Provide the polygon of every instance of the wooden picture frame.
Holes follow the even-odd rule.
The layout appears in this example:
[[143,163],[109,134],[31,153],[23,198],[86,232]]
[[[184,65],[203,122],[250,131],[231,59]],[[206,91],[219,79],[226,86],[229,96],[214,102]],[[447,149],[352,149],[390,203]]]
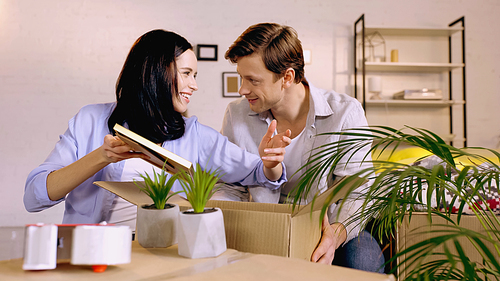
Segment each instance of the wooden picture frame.
[[217,61],[218,59],[218,47],[217,45],[199,44],[198,44],[196,48],[196,55],[198,60],[203,61]]
[[238,72],[223,72],[222,79],[223,77],[223,97],[242,97],[239,93],[239,89],[241,85],[241,78]]

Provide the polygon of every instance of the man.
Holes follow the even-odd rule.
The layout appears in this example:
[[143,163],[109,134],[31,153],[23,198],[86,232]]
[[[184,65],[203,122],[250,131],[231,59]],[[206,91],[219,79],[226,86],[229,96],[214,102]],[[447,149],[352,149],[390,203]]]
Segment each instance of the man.
[[[233,44],[225,54],[225,58],[237,64],[237,70],[243,80],[239,92],[243,97],[229,104],[226,111],[221,132],[231,141],[250,152],[258,154],[258,147],[262,136],[273,119],[277,120],[277,133],[283,133],[290,128],[292,142],[286,149],[285,163],[288,181],[277,190],[271,190],[261,187],[252,186],[247,189],[255,202],[284,203],[288,194],[294,187],[303,171],[290,178],[301,167],[306,163],[312,149],[324,144],[339,140],[338,136],[315,136],[320,133],[339,131],[348,128],[366,126],[367,122],[362,107],[358,101],[346,95],[316,88],[308,83],[304,75],[304,63],[302,47],[295,30],[290,27],[272,23],[264,23],[250,26]],[[310,259],[315,262],[340,265],[370,271],[383,271],[384,259],[377,242],[365,230],[355,239],[360,231],[360,225],[349,224],[345,227],[342,223],[352,216],[361,202],[351,199],[338,214],[336,204],[332,205],[324,222],[321,240]],[[323,192],[336,177],[354,173],[360,166],[337,168],[331,178],[324,178],[315,188],[305,203],[309,202],[316,191]],[[354,155],[353,160],[361,160],[368,151],[363,150]]]

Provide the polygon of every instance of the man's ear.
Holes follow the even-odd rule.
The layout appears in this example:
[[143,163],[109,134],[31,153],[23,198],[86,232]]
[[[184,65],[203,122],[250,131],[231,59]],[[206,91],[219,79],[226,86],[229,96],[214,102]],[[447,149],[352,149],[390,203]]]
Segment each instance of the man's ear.
[[294,82],[295,78],[295,72],[293,68],[288,68],[285,73],[283,79],[284,77],[283,83],[283,87],[286,88],[290,87]]

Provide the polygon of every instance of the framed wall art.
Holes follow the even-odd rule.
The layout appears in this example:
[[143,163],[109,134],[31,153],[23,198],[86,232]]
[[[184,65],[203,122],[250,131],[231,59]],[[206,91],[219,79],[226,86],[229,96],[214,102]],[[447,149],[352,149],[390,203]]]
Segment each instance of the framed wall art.
[[241,83],[241,79],[240,75],[236,72],[223,72],[222,76],[223,78],[223,97],[240,97],[239,90]]
[[197,51],[196,56],[197,54],[197,59],[201,61],[217,61],[218,58],[217,53],[217,49],[218,51],[217,45],[198,44],[196,48]]

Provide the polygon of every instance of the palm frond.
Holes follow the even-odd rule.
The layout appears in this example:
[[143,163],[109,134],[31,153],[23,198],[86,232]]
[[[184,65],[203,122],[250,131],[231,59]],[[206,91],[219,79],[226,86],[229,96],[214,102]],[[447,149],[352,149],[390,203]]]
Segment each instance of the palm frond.
[[[432,234],[431,238],[409,245],[404,245],[402,250],[397,253],[390,262],[399,260],[398,267],[413,266],[406,271],[407,279],[414,280],[414,277],[423,274],[427,274],[444,277],[443,272],[447,272],[447,278],[433,279],[431,280],[483,280],[484,276],[495,277],[499,277],[500,271],[495,253],[494,254],[486,244],[500,245],[500,241],[458,225],[442,224],[435,224],[431,230],[427,229],[428,226],[418,228],[411,233],[411,237],[417,237]],[[472,249],[476,249],[483,259],[482,263],[470,260],[464,248]]]
[[[332,202],[333,195],[325,203],[322,209],[321,220],[332,203],[338,203],[336,208],[342,208],[347,200],[362,200],[363,204],[357,213],[343,224],[364,224],[372,218],[378,222],[378,227],[371,230],[380,238],[394,236],[397,226],[406,219],[411,220],[413,212],[425,212],[429,221],[435,216],[449,222],[447,232],[434,233],[437,237],[412,245],[398,253],[395,258],[403,259],[398,266],[411,262],[416,267],[405,276],[410,280],[441,280],[460,280],[464,278],[473,280],[486,276],[500,278],[500,268],[496,257],[500,256],[499,234],[500,226],[499,219],[487,204],[482,209],[478,207],[480,202],[485,202],[483,195],[492,187],[500,187],[500,152],[480,147],[461,149],[449,145],[436,134],[428,130],[409,127],[400,130],[384,126],[377,126],[350,129],[340,132],[323,133],[322,136],[335,135],[340,140],[314,148],[308,162],[301,168],[304,172],[299,179],[296,187],[292,192],[295,206],[310,195],[314,187],[323,179],[329,176],[340,167],[358,167],[357,171],[346,177],[341,185],[335,187],[332,194],[337,194],[345,186],[354,182],[369,182],[368,186],[364,187],[364,194],[359,195],[354,188],[347,189],[347,194],[341,202]],[[440,161],[431,167],[427,167],[372,159],[376,159],[383,155],[393,156],[402,147],[419,147]],[[484,231],[480,233],[465,229],[460,224],[465,209],[473,211]],[[483,264],[468,260],[466,250],[476,252],[483,258]],[[355,162],[353,156],[361,151],[366,152],[361,161]],[[470,247],[465,247],[460,237],[466,237]],[[445,247],[443,252],[434,252],[438,246]],[[458,204],[457,211],[451,208]]]

